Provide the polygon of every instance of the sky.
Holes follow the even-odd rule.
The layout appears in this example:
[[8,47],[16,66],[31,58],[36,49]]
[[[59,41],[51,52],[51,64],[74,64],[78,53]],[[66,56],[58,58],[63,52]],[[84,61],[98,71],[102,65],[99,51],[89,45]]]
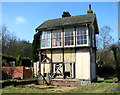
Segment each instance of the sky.
[[120,1],[118,4],[118,37],[120,43]]
[[28,41],[32,43],[35,32],[35,28],[41,24],[46,20],[58,18],[61,18],[63,12],[65,11],[69,11],[71,15],[71,16],[82,15],[87,14],[88,6],[88,4],[91,4],[91,7],[93,11],[96,15],[99,29],[106,25],[110,27],[112,30],[111,35],[115,40],[116,42],[118,39],[118,3],[108,2],[2,2],[2,22],[3,26],[5,24],[10,32],[15,34],[16,36],[22,40],[24,40]]

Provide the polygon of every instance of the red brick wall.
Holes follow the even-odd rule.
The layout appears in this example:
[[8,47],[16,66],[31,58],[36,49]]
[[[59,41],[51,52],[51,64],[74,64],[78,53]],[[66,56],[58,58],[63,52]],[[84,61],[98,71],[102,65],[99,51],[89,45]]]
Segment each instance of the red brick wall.
[[13,67],[14,69],[14,78],[23,78],[23,66],[17,66]]
[[14,67],[2,67],[2,71],[6,73],[8,76],[12,76],[14,78],[31,78],[32,76],[32,69],[31,68],[29,69],[25,68],[27,67],[21,66],[16,66]]

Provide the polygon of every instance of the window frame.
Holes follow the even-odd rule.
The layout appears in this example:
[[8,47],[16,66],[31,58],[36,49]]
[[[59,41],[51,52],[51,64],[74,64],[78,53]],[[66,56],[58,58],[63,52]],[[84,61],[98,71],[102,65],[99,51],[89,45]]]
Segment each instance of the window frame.
[[[62,29],[59,30],[54,30],[52,31],[52,48],[59,48],[59,47],[63,47],[63,35],[62,35]],[[61,38],[61,42],[62,43],[61,46],[53,46],[53,39],[57,39],[57,37],[56,38],[53,38],[53,32],[58,32],[61,31],[61,37],[58,37],[58,38]]]
[[[75,32],[74,28],[68,28],[64,29],[64,47],[70,47],[74,47],[75,45]],[[74,44],[72,45],[68,45],[66,46],[65,43],[65,38],[66,38],[65,34],[65,30],[67,30],[68,29],[72,29],[73,33],[73,36],[66,36],[69,37],[73,37],[73,40]]]
[[[88,28],[84,26],[81,27],[76,27],[76,47],[79,46],[88,46],[88,42],[89,42],[88,39],[89,39],[88,34]],[[78,37],[86,35],[87,39],[86,37],[87,43],[87,44],[77,44],[77,37],[80,36]],[[77,31],[78,33],[77,29],[80,28],[85,28],[86,30],[86,34],[81,35],[77,35]]]
[[[51,48],[51,31],[42,31],[41,38],[41,49],[47,48]],[[46,40],[44,39],[50,39],[50,47],[42,47],[42,40]],[[50,38],[47,38],[43,39],[42,36],[43,32],[50,32]]]

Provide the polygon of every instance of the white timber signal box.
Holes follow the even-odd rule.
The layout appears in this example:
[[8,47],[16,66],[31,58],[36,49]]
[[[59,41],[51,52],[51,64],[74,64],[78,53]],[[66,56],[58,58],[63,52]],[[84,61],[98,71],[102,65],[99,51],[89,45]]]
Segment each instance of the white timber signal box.
[[36,32],[40,32],[40,48],[38,49],[39,55],[38,53],[39,59],[39,71],[44,77],[48,77],[46,76],[50,75],[57,79],[76,79],[87,80],[91,81],[96,79],[96,34],[100,34],[99,33],[97,22],[96,15],[91,9],[91,5],[90,4],[87,13],[88,14],[82,15],[72,16],[55,19],[48,20],[44,22],[39,26],[36,28]]

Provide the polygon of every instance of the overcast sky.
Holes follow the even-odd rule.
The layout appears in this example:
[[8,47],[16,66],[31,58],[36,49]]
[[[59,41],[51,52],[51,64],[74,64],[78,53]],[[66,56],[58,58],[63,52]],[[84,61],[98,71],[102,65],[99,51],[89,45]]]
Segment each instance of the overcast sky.
[[88,4],[91,4],[93,12],[96,13],[98,25],[99,29],[105,25],[109,26],[112,30],[113,31],[111,34],[112,36],[115,40],[116,42],[118,39],[118,27],[117,29],[118,23],[118,3],[102,2],[100,3],[96,2],[92,3],[82,2],[67,2],[55,3],[51,2],[47,3],[39,2],[16,2],[18,3],[12,2],[2,2],[2,24],[5,24],[8,28],[9,31],[13,33],[14,32],[17,37],[31,42],[33,41],[33,37],[35,33],[35,28],[41,24],[46,20],[58,18],[61,18],[63,12],[65,11],[69,11],[72,16],[78,15],[82,15],[87,14],[88,6]]

